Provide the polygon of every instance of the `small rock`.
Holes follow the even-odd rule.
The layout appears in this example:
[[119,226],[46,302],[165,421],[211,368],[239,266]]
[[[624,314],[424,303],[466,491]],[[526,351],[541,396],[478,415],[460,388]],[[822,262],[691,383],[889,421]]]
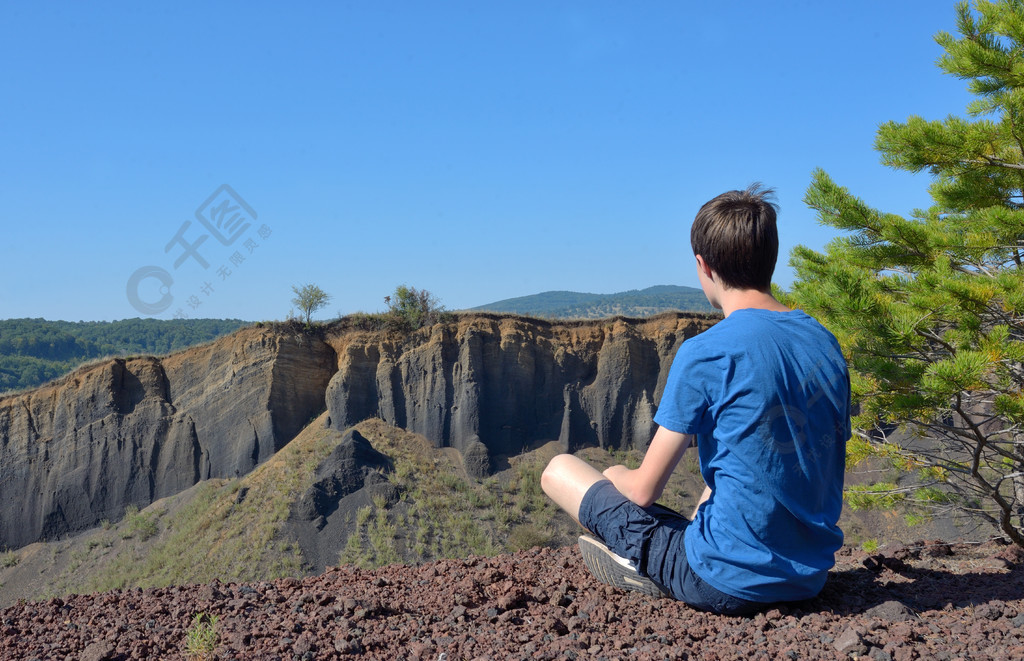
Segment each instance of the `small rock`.
[[496,604],[499,609],[506,610],[517,607],[523,603],[525,595],[517,590],[499,596],[496,601]]
[[979,619],[996,620],[1003,616],[1003,612],[1002,608],[991,603],[986,603],[976,607],[974,614],[975,619]]
[[911,609],[901,602],[894,600],[888,600],[867,610],[864,615],[870,617],[875,617],[892,622],[916,619],[917,615]]
[[871,556],[863,560],[862,565],[870,571],[877,572],[881,571],[883,568],[884,556],[879,554]]
[[852,627],[848,627],[835,641],[833,645],[836,650],[842,654],[846,654],[850,655],[855,654],[862,655],[868,652],[868,647],[860,633]]
[[994,558],[989,558],[984,566],[986,568],[1009,570],[1012,570],[1015,566],[1015,564],[1001,557],[992,557]]
[[295,642],[292,651],[299,656],[303,656],[308,653],[316,651],[315,638],[312,633],[307,631],[301,634]]
[[359,642],[354,640],[346,640],[340,637],[335,639],[334,648],[335,646],[335,651],[342,655],[349,655],[358,654],[363,650]]
[[994,556],[994,558],[1001,560],[1007,564],[1011,569],[1018,564],[1024,563],[1024,547],[1021,547],[1014,544],[1009,546]]
[[946,543],[937,540],[932,542],[927,543],[924,549],[924,555],[931,557],[943,557],[952,555],[953,553],[950,545]]
[[870,650],[869,657],[875,661],[893,661],[892,656],[886,651],[881,648],[875,647]]
[[915,559],[919,559],[921,552],[921,546],[910,545],[912,546],[902,546],[894,549],[891,555],[895,558],[900,560]]
[[114,646],[108,641],[100,641],[89,644],[79,657],[80,661],[106,661],[112,658],[114,653]]

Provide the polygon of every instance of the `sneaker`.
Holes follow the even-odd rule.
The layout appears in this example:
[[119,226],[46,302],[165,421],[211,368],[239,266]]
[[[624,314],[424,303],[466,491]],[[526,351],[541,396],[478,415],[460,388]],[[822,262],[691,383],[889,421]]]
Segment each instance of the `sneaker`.
[[605,544],[590,536],[584,535],[579,537],[579,547],[585,564],[588,569],[599,581],[620,589],[637,591],[655,597],[669,597],[670,595],[651,579],[640,576],[633,565],[627,560],[610,551]]

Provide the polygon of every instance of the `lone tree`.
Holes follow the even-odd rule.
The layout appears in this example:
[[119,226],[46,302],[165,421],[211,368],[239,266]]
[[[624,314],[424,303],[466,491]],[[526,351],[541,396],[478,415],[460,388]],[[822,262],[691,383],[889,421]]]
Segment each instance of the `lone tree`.
[[[820,222],[850,233],[828,244],[824,255],[800,246],[791,257],[798,276],[788,300],[820,318],[837,335],[849,359],[855,399],[860,405],[848,458],[853,461],[872,454],[890,457],[900,468],[917,470],[914,486],[880,485],[847,495],[856,498],[882,497],[933,509],[953,509],[989,520],[1014,542],[1024,546],[1024,274],[1024,4],[1021,0],[977,1],[973,9],[966,3],[956,5],[958,37],[941,31],[935,38],[945,51],[937,63],[942,70],[967,81],[976,98],[966,109],[972,120],[952,116],[940,121],[914,117],[880,126],[875,143],[884,164],[897,169],[930,173],[933,205],[906,218],[873,209],[817,170],[804,201],[817,212]],[[910,440],[896,445],[887,441],[896,428]]]
[[292,289],[296,296],[290,301],[305,314],[306,325],[310,325],[312,313],[326,306],[331,301],[331,296],[315,285],[311,284],[306,284],[300,288],[293,285]]

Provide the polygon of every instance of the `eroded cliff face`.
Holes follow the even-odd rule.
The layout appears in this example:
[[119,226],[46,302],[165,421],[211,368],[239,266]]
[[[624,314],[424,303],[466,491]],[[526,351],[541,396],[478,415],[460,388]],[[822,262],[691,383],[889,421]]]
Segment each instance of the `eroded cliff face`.
[[242,476],[274,454],[327,406],[330,427],[343,430],[371,416],[424,435],[438,447],[457,447],[472,475],[488,473],[496,456],[516,454],[534,442],[559,439],[568,451],[590,445],[645,448],[654,432],[653,415],[672,360],[681,342],[714,324],[714,318],[697,315],[661,315],[645,321],[609,320],[560,324],[522,318],[472,314],[411,334],[334,329],[323,340],[292,327],[248,328],[210,344],[162,358],[115,359],[81,369],[56,382],[30,392],[0,398],[0,548],[14,548],[119,519],[128,505],[144,506],[208,478]]
[[286,444],[324,406],[323,394],[337,362],[329,345],[303,334],[249,328],[205,346],[194,348],[161,359],[150,357],[111,360],[78,370],[62,380],[29,392],[0,399],[0,547],[16,547],[95,526],[104,519],[118,520],[128,504],[142,507],[209,477],[231,477],[246,473]]
[[466,455],[479,456],[482,444],[490,457],[517,453],[533,441],[559,439],[568,452],[587,445],[645,448],[654,433],[653,418],[673,356],[682,342],[715,323],[712,317],[669,314],[642,321],[613,320],[573,324],[557,324],[519,318],[482,315],[462,318],[455,324],[437,325],[410,338],[389,339],[381,334],[350,332],[327,338],[338,356],[338,369],[325,393],[331,427],[342,429],[373,416],[425,436],[439,447],[453,446]]

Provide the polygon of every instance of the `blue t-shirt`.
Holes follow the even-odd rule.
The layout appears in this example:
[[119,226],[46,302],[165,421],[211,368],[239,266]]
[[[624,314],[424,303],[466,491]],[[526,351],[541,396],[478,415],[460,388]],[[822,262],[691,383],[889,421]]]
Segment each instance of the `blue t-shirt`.
[[700,577],[722,592],[753,601],[766,602],[803,599],[818,594],[844,538],[837,524],[841,512],[846,442],[850,435],[850,389],[847,366],[835,337],[815,320],[801,311],[779,312],[757,309],[739,309],[706,331],[684,342],[674,360],[655,419],[656,423],[673,431],[697,435],[701,474],[713,493],[685,532],[685,545],[689,564]]

